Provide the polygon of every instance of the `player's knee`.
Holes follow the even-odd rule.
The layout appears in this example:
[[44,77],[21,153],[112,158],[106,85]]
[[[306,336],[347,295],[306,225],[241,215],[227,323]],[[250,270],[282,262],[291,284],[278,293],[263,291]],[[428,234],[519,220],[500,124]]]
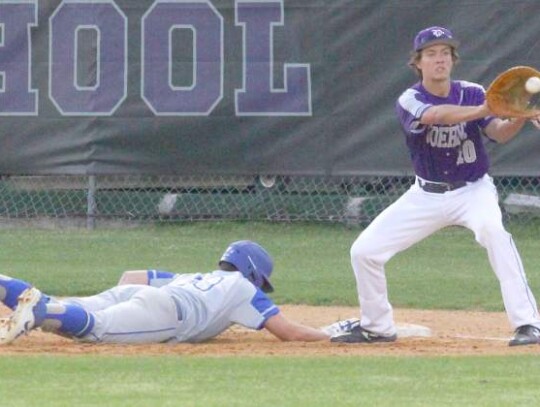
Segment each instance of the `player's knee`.
[[493,241],[497,241],[501,239],[507,239],[511,238],[511,235],[502,225],[489,223],[485,223],[482,227],[478,228],[475,232],[475,240],[481,245],[485,247],[489,245]]
[[353,244],[351,247],[350,252],[351,261],[354,263],[362,263],[368,261],[375,261],[375,255],[373,246],[369,244],[368,240],[362,237],[362,234]]

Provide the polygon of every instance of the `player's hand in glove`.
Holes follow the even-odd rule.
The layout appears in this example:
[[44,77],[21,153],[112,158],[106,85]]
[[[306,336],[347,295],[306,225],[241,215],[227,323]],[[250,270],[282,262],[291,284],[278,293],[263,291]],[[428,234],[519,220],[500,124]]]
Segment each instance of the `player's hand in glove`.
[[320,328],[322,331],[331,337],[338,335],[344,334],[349,332],[355,327],[360,325],[360,319],[356,318],[351,318],[349,319],[341,320],[329,325]]
[[540,77],[540,72],[534,68],[526,66],[517,66],[507,70],[496,77],[486,91],[486,101],[489,108],[492,113],[497,116],[507,118],[537,118],[540,114],[540,89],[538,89],[538,79],[534,79]]

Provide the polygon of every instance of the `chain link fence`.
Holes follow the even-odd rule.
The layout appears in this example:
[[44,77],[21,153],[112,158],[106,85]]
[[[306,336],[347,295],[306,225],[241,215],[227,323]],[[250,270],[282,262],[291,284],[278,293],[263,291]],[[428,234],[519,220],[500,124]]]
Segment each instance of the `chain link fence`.
[[[123,226],[157,223],[208,220],[293,221],[344,223],[351,226],[368,224],[377,214],[400,196],[415,179],[411,176],[332,177],[280,176],[145,176],[138,175],[56,176],[0,176],[0,226],[19,226],[27,224],[33,226],[65,225],[92,229],[97,226],[109,226],[117,224]],[[495,177],[506,222],[526,223],[540,216],[540,177]]]

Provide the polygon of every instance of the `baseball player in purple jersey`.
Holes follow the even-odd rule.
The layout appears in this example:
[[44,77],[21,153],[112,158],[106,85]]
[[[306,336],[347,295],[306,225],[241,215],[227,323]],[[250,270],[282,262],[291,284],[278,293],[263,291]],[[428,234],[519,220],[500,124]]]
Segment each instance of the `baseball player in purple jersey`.
[[419,32],[415,37],[413,51],[409,64],[420,77],[420,81],[404,91],[397,100],[396,109],[416,175],[416,181],[404,195],[382,212],[360,235],[351,247],[351,260],[356,280],[361,313],[361,323],[350,332],[334,337],[331,341],[352,343],[365,342],[391,342],[397,339],[392,309],[388,299],[384,265],[397,253],[406,249],[442,228],[453,225],[466,227],[472,231],[477,242],[486,249],[491,266],[499,281],[507,316],[515,333],[508,345],[540,344],[540,318],[535,298],[529,287],[520,257],[511,236],[504,228],[496,189],[488,173],[489,161],[483,142],[484,137],[501,144],[512,139],[526,123],[525,119],[505,120],[492,116],[485,102],[485,89],[477,83],[451,79],[452,69],[458,60],[458,43],[448,29],[440,27],[430,27]]
[[339,321],[320,329],[314,328],[288,320],[266,293],[274,291],[269,279],[273,269],[273,260],[263,247],[252,241],[237,241],[230,245],[219,260],[219,269],[209,273],[181,274],[152,270],[133,271],[124,273],[118,285],[97,295],[88,297],[57,299],[42,293],[25,281],[0,275],[0,300],[14,311],[9,317],[0,319],[0,344],[7,344],[33,329],[38,328],[86,342],[111,343],[154,343],[201,342],[213,338],[234,324],[257,330],[265,328],[282,341],[312,341],[327,340],[333,335],[347,331],[359,323],[358,319]]

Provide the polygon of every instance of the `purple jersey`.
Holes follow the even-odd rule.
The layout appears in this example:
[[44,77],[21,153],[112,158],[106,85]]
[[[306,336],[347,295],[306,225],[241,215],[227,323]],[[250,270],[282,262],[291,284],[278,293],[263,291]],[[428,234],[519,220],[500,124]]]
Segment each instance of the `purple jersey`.
[[396,104],[397,114],[406,137],[406,142],[410,152],[415,173],[421,178],[436,182],[474,181],[480,178],[489,170],[489,160],[483,142],[484,129],[493,117],[447,125],[421,125],[420,120],[423,113],[430,107],[434,105],[448,104],[466,106],[477,106],[483,104],[485,99],[485,89],[480,85],[465,81],[452,81],[449,96],[444,98],[430,94],[419,82],[406,90],[399,98]]

